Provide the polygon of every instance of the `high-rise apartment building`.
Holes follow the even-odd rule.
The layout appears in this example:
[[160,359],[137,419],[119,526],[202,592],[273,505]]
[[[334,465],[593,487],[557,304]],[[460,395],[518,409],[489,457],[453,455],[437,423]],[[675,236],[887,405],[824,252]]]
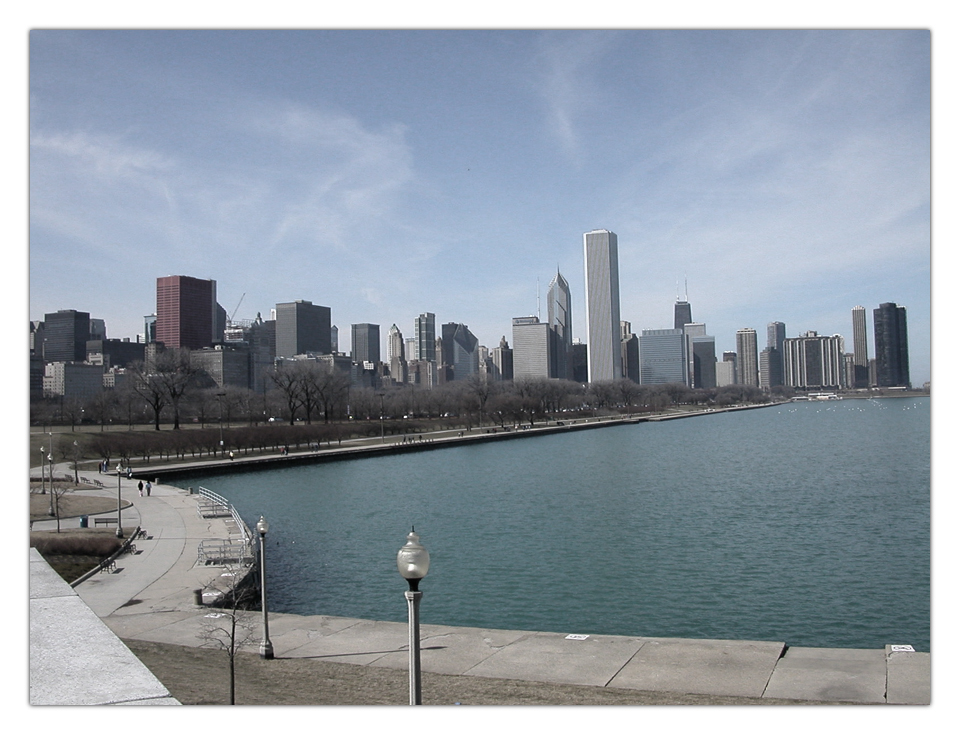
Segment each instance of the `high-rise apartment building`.
[[783,347],[784,355],[784,383],[789,387],[807,390],[839,389],[845,386],[844,349],[844,339],[841,335],[823,336],[812,330],[799,337],[785,339]]
[[587,360],[588,378],[590,382],[619,380],[622,376],[618,251],[617,235],[607,230],[596,230],[584,234],[585,292],[587,334]]
[[329,307],[315,305],[309,300],[296,300],[292,302],[278,303],[275,308],[276,356],[287,358],[308,353],[331,354],[331,311]]
[[378,324],[362,323],[351,325],[351,358],[353,363],[360,364],[369,362],[375,364],[380,362],[380,328]]
[[749,328],[744,328],[737,331],[736,336],[736,368],[739,383],[745,385],[759,387],[757,337],[755,329]]
[[869,362],[867,338],[866,311],[864,307],[859,305],[852,308],[853,346],[853,388],[864,388],[869,386]]
[[48,363],[53,362],[83,362],[86,358],[86,343],[90,338],[90,313],[69,309],[45,314],[43,325],[43,360]]
[[910,386],[906,312],[905,307],[890,302],[881,304],[874,312],[874,338],[876,358],[877,385],[882,387],[899,386]]
[[218,306],[216,298],[216,281],[183,276],[168,276],[157,278],[156,340],[168,348],[202,349],[222,340],[222,331],[218,333]]
[[420,361],[424,361],[435,362],[437,358],[436,353],[436,331],[435,314],[427,312],[421,314],[415,319],[416,349],[416,353],[412,358],[408,354],[408,360],[413,359]]

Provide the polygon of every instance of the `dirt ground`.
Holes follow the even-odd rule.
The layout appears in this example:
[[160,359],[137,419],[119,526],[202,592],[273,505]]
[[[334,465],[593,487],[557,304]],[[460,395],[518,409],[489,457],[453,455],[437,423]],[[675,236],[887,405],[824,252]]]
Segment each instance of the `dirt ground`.
[[[241,705],[406,705],[408,701],[408,673],[402,670],[337,663],[315,659],[279,658],[265,662],[257,653],[238,653],[236,672],[236,704]],[[796,705],[817,703],[705,695],[671,694],[591,687],[424,673],[422,679],[422,700],[424,705],[626,705]],[[229,679],[227,655],[224,651],[131,640],[123,640],[180,703],[191,705],[220,705],[229,703]]]

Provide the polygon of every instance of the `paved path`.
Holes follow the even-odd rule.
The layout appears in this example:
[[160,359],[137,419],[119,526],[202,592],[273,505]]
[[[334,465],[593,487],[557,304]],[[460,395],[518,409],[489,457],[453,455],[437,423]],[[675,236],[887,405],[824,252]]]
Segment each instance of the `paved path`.
[[[422,669],[428,672],[666,692],[837,702],[927,704],[930,700],[930,654],[905,651],[807,648],[787,647],[783,641],[724,641],[591,635],[581,638],[552,633],[422,625]],[[202,539],[221,537],[233,531],[223,519],[201,519],[196,511],[197,497],[170,485],[155,485],[151,498],[139,498],[133,481],[124,481],[122,495],[133,503],[148,540],[137,541],[137,553],[123,557],[115,573],[99,574],[75,588],[81,598],[118,637],[197,647],[214,610],[196,605],[194,590],[216,583],[226,568],[198,565],[197,546]],[[325,616],[270,614],[271,640],[277,657],[318,657],[357,665],[407,668],[407,624]]]

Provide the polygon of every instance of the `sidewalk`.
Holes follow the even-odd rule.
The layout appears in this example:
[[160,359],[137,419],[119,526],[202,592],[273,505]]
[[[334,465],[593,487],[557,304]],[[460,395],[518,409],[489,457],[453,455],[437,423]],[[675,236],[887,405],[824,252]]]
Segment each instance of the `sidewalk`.
[[[557,633],[421,625],[422,665],[424,672],[662,692],[723,695],[824,702],[926,704],[930,702],[930,654],[901,651],[786,647],[784,642],[695,640],[594,635],[570,637]],[[197,545],[204,538],[224,538],[231,530],[223,519],[201,519],[196,512],[196,497],[170,485],[155,485],[151,498],[139,498],[135,480],[124,481],[122,495],[133,502],[148,539],[137,542],[138,553],[122,557],[116,572],[97,575],[75,588],[78,595],[119,638],[199,647],[199,635],[211,610],[195,604],[194,591],[216,582],[226,569],[197,564]],[[325,616],[305,616],[270,614],[271,641],[277,658],[320,658],[363,666],[407,669],[407,624]]]

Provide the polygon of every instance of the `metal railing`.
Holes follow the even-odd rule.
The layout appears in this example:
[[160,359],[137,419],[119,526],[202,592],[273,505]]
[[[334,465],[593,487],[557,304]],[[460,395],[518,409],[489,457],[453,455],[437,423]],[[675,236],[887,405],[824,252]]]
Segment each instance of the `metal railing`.
[[202,540],[198,548],[198,560],[205,564],[229,562],[244,564],[252,564],[255,558],[255,550],[251,534],[246,524],[235,508],[227,499],[209,489],[199,486],[198,513],[202,518],[223,517],[232,517],[241,538],[215,539]]

